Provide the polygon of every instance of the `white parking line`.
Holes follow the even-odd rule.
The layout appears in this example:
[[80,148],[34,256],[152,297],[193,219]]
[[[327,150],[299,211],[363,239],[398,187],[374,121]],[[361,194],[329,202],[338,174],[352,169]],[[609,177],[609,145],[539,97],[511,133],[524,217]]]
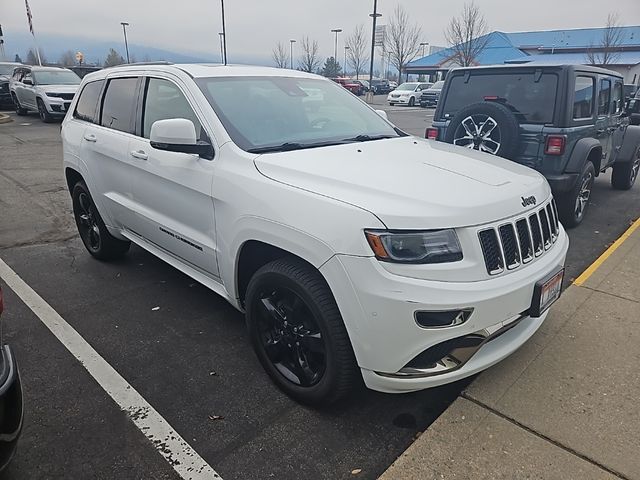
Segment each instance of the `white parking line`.
[[139,430],[148,438],[155,448],[184,480],[204,480],[221,478],[146,400],[109,364],[95,351],[73,327],[69,324],[0,258],[0,277],[22,300],[54,335],[76,358],[105,391],[129,417]]

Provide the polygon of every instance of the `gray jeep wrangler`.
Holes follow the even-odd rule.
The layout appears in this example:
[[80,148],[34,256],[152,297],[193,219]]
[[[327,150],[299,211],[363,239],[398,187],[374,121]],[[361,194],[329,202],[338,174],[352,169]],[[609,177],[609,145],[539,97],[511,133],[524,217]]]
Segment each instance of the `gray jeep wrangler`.
[[575,227],[583,221],[595,177],[608,168],[613,167],[612,184],[615,189],[628,190],[634,185],[640,166],[640,127],[631,126],[624,105],[623,78],[615,72],[595,67],[572,65],[507,65],[503,66],[462,68],[451,71],[447,77],[434,117],[433,125],[425,131],[428,138],[501,156],[538,170],[546,177],[555,196],[561,220],[566,227]]

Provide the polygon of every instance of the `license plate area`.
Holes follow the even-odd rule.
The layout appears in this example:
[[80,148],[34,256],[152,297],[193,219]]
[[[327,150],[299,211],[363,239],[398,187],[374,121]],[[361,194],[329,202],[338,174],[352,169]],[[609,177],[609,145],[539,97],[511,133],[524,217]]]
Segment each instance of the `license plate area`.
[[562,290],[562,284],[564,276],[564,268],[560,267],[552,273],[543,279],[537,282],[534,288],[532,303],[530,309],[530,317],[539,317],[560,297]]

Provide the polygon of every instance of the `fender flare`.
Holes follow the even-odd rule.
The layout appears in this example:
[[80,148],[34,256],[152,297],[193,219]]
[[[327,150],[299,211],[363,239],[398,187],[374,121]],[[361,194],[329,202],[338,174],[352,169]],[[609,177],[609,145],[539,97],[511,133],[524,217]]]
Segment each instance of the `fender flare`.
[[621,148],[616,158],[615,163],[627,163],[632,161],[635,153],[640,145],[640,126],[628,125],[626,130]]
[[597,175],[599,173],[600,169],[602,154],[602,147],[599,141],[593,138],[583,138],[577,141],[570,155],[569,160],[564,170],[565,173],[580,173],[587,159],[596,148],[600,151],[597,164],[595,166]]

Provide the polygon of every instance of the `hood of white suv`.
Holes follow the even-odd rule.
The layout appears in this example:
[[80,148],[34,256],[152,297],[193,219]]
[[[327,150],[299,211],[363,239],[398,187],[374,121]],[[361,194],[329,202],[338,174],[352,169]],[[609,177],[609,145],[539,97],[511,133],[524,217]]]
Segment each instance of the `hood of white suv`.
[[534,196],[538,204],[549,197],[550,190],[544,177],[533,170],[502,158],[437,142],[433,142],[415,137],[396,138],[321,148],[260,155],[255,160],[256,167],[262,174],[274,180],[363,208],[374,214],[390,229],[436,229],[484,224],[517,215],[533,207],[523,207],[523,198]]
[[43,92],[58,93],[71,93],[75,94],[77,92],[79,85],[37,85],[38,89]]

